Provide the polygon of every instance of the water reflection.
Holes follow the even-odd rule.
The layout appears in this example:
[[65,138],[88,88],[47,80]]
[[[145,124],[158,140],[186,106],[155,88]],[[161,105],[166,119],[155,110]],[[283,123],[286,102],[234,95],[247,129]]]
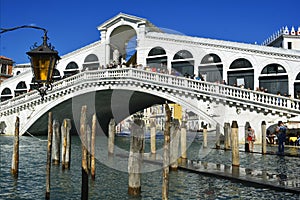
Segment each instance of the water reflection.
[[[45,187],[46,156],[47,142],[37,140],[30,137],[21,137],[20,142],[20,164],[19,177],[16,182],[10,174],[11,158],[12,157],[13,137],[0,137],[0,199],[44,199]],[[222,179],[187,172],[179,170],[170,174],[170,184],[169,199],[275,199],[299,199],[299,195],[252,187]],[[89,183],[89,199],[161,199],[162,174],[161,170],[154,171],[142,174],[142,190],[141,197],[137,198],[133,198],[127,195],[128,179],[128,173],[112,169],[98,161],[96,162],[96,180]],[[80,199],[81,183],[81,153],[80,138],[72,135],[71,162],[70,170],[63,170],[58,166],[51,166],[51,182],[50,199]],[[230,155],[230,151],[212,151],[204,158],[208,160],[194,162],[198,165],[204,164],[210,167],[208,159],[214,161],[213,168],[218,168],[217,161],[222,164],[230,163],[224,166],[224,169],[231,170]],[[288,157],[283,160],[279,157],[272,157],[272,161],[266,158],[265,162],[272,162],[279,172],[286,173],[292,171],[290,165],[299,166]],[[248,157],[247,161],[241,160],[241,165],[248,164],[250,169],[254,169],[261,168],[265,163],[254,162],[255,159],[262,160],[258,155],[254,155],[253,158]],[[191,145],[188,151],[188,157],[196,159],[198,155],[200,146],[199,145],[200,141],[194,141]],[[128,148],[129,139],[123,138],[120,140],[116,139],[118,146]],[[300,171],[292,173],[298,175]],[[125,164],[123,163],[110,163],[113,164]],[[121,166],[120,167],[127,168],[127,166]]]
[[286,161],[284,156],[277,156],[277,168],[276,170],[278,174],[277,177],[279,181],[280,185],[286,185],[287,177],[288,169],[287,171]]

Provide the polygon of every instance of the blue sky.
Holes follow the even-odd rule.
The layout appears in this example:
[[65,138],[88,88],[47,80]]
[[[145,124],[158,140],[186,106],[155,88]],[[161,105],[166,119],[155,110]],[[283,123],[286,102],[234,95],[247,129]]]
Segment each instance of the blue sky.
[[[219,0],[211,1],[189,0],[182,1],[176,0],[169,1],[147,0],[111,0],[107,1],[93,0],[74,0],[70,1],[58,0],[45,1],[35,0],[0,0],[0,28],[6,28],[24,25],[36,25],[47,29],[50,41],[59,52],[60,56],[98,40],[100,35],[96,27],[117,14],[121,12],[145,18],[154,24],[159,27],[171,29],[187,35],[241,42],[250,43],[260,43],[283,26],[300,26],[300,16],[299,12],[300,0],[287,0],[278,2],[273,0],[254,0],[250,1],[236,0]],[[22,29],[0,35],[0,54],[13,59],[17,64],[29,62],[26,53],[35,42],[41,44],[42,31],[31,29]]]

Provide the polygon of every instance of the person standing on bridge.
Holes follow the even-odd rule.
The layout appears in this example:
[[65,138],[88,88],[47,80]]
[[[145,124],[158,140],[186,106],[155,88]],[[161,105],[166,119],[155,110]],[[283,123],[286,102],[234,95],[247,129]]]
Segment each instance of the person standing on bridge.
[[256,141],[255,132],[253,128],[250,127],[252,126],[249,126],[247,132],[247,140],[249,145],[250,151],[251,152],[253,152],[254,148],[254,142]]
[[286,129],[287,131],[286,125],[285,127],[282,121],[280,121],[279,120],[278,125],[276,128],[276,132],[278,133],[277,138],[278,136],[278,154],[280,155],[284,155],[284,143],[286,139]]

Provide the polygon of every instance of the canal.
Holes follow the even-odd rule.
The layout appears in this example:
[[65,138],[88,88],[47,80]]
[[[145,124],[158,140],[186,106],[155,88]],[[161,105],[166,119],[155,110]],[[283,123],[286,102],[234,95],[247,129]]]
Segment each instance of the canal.
[[[127,163],[127,154],[129,147],[129,137],[116,137],[116,146],[114,159],[108,157],[107,154],[105,138],[99,136],[97,139],[97,146],[96,181],[89,181],[89,199],[161,199],[162,172],[161,165],[149,163],[144,167],[142,177],[142,192],[140,197],[133,198],[127,195],[128,184]],[[19,174],[18,179],[14,179],[10,173],[13,145],[13,137],[7,136],[0,136],[0,199],[44,199],[45,195],[46,182],[47,138],[43,136],[39,137],[34,137],[26,136],[20,137],[20,151]],[[290,193],[277,191],[265,188],[254,187],[240,183],[214,177],[201,175],[179,170],[174,172],[170,172],[170,182],[169,199],[299,199],[299,194]],[[71,159],[71,169],[62,171],[61,166],[51,166],[51,183],[50,198],[59,200],[62,199],[80,199],[81,193],[81,142],[79,136],[72,136]],[[266,168],[277,171],[283,170],[286,173],[294,173],[296,177],[300,175],[299,157],[286,157],[283,163],[279,156],[271,155],[264,156],[256,154],[250,156],[245,153],[241,153],[241,166],[256,169],[262,169]],[[201,148],[202,141],[198,137],[189,137],[189,144],[188,155],[189,159],[203,160],[215,163],[217,162],[230,164],[231,160],[230,153],[225,151],[220,150],[210,149],[205,152]],[[157,139],[158,154],[162,152],[161,149],[163,143],[163,139]],[[145,153],[149,152],[149,139],[145,140]],[[212,141],[209,146],[213,145]]]

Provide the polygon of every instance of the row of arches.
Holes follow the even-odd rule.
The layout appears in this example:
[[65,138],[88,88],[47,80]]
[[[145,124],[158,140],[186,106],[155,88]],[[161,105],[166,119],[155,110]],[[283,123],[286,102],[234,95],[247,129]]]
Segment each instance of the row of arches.
[[[179,75],[185,76],[183,75],[193,76],[195,67],[198,67],[198,72],[197,76],[206,81],[211,82],[226,82],[231,85],[242,86],[250,89],[254,89],[254,69],[252,63],[245,58],[239,58],[233,61],[230,65],[227,74],[227,80],[223,80],[223,63],[220,57],[216,54],[211,53],[204,56],[201,60],[199,65],[195,66],[195,60],[191,52],[187,50],[179,50],[173,57],[171,64],[172,71]],[[265,65],[259,76],[259,87],[267,89],[269,93],[275,94],[279,91],[288,94],[288,75],[286,70],[282,65],[275,63]],[[150,50],[146,59],[147,65],[152,68],[159,68],[167,66],[168,59],[166,51],[161,47],[155,47]],[[294,95],[300,90],[300,84],[295,83],[295,88]],[[300,74],[298,74],[296,80],[300,80]]]

